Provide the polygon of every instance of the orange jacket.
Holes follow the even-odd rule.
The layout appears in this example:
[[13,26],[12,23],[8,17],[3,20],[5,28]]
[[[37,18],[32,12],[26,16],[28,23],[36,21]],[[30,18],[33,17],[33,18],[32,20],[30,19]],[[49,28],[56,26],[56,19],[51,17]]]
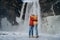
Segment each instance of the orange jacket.
[[[37,21],[37,16],[30,16],[30,20],[29,24],[30,26],[34,26],[34,24],[35,26],[34,21],[36,24]],[[35,22],[35,21],[36,21],[36,22]]]

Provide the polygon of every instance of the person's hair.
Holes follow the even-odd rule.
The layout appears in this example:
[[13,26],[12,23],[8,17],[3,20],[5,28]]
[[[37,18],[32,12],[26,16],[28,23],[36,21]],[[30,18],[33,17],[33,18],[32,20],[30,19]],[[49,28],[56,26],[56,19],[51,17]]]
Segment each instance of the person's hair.
[[35,16],[33,13],[32,16]]

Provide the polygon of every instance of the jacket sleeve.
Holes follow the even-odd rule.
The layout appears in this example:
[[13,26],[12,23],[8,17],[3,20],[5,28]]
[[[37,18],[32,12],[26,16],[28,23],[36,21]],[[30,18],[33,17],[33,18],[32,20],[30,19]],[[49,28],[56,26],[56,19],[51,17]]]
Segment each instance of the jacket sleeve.
[[34,18],[33,21],[38,21],[38,20],[37,16],[35,20]]

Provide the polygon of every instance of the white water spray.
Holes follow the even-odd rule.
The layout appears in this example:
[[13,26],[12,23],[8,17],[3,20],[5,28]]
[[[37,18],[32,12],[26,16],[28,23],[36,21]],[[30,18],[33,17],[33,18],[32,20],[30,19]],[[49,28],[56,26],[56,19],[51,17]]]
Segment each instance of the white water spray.
[[[24,27],[25,27],[27,33],[29,31],[29,19],[31,14],[34,14],[38,16],[38,26],[39,30],[38,28],[40,34],[41,30],[41,26],[42,24],[41,20],[41,16],[40,7],[39,0],[35,1],[36,0],[31,1],[33,2],[29,1],[30,2],[26,1],[28,4],[27,5],[25,17]],[[27,19],[28,21],[26,21]]]
[[25,4],[24,2],[21,10],[21,14],[20,19],[22,19],[24,7],[25,5]]
[[39,1],[37,0],[21,0],[24,2],[29,2],[27,3],[31,2],[29,3],[34,2]]

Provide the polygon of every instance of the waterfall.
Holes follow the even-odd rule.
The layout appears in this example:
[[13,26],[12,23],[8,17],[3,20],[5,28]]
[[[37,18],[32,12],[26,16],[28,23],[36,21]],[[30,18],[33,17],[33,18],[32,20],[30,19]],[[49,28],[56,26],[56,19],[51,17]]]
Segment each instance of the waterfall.
[[36,2],[35,0],[32,2],[26,2],[28,3],[27,6],[25,15],[25,19],[24,26],[26,30],[27,33],[29,30],[28,31],[29,27],[29,21],[30,15],[34,14],[38,16],[38,26],[39,30],[38,28],[40,34],[41,30],[41,24],[42,26],[41,18],[40,5],[38,0]]
[[20,19],[22,19],[24,8],[25,4],[24,2],[21,10],[21,14]]
[[24,2],[31,2],[29,3],[34,2],[39,1],[37,0],[21,0]]

